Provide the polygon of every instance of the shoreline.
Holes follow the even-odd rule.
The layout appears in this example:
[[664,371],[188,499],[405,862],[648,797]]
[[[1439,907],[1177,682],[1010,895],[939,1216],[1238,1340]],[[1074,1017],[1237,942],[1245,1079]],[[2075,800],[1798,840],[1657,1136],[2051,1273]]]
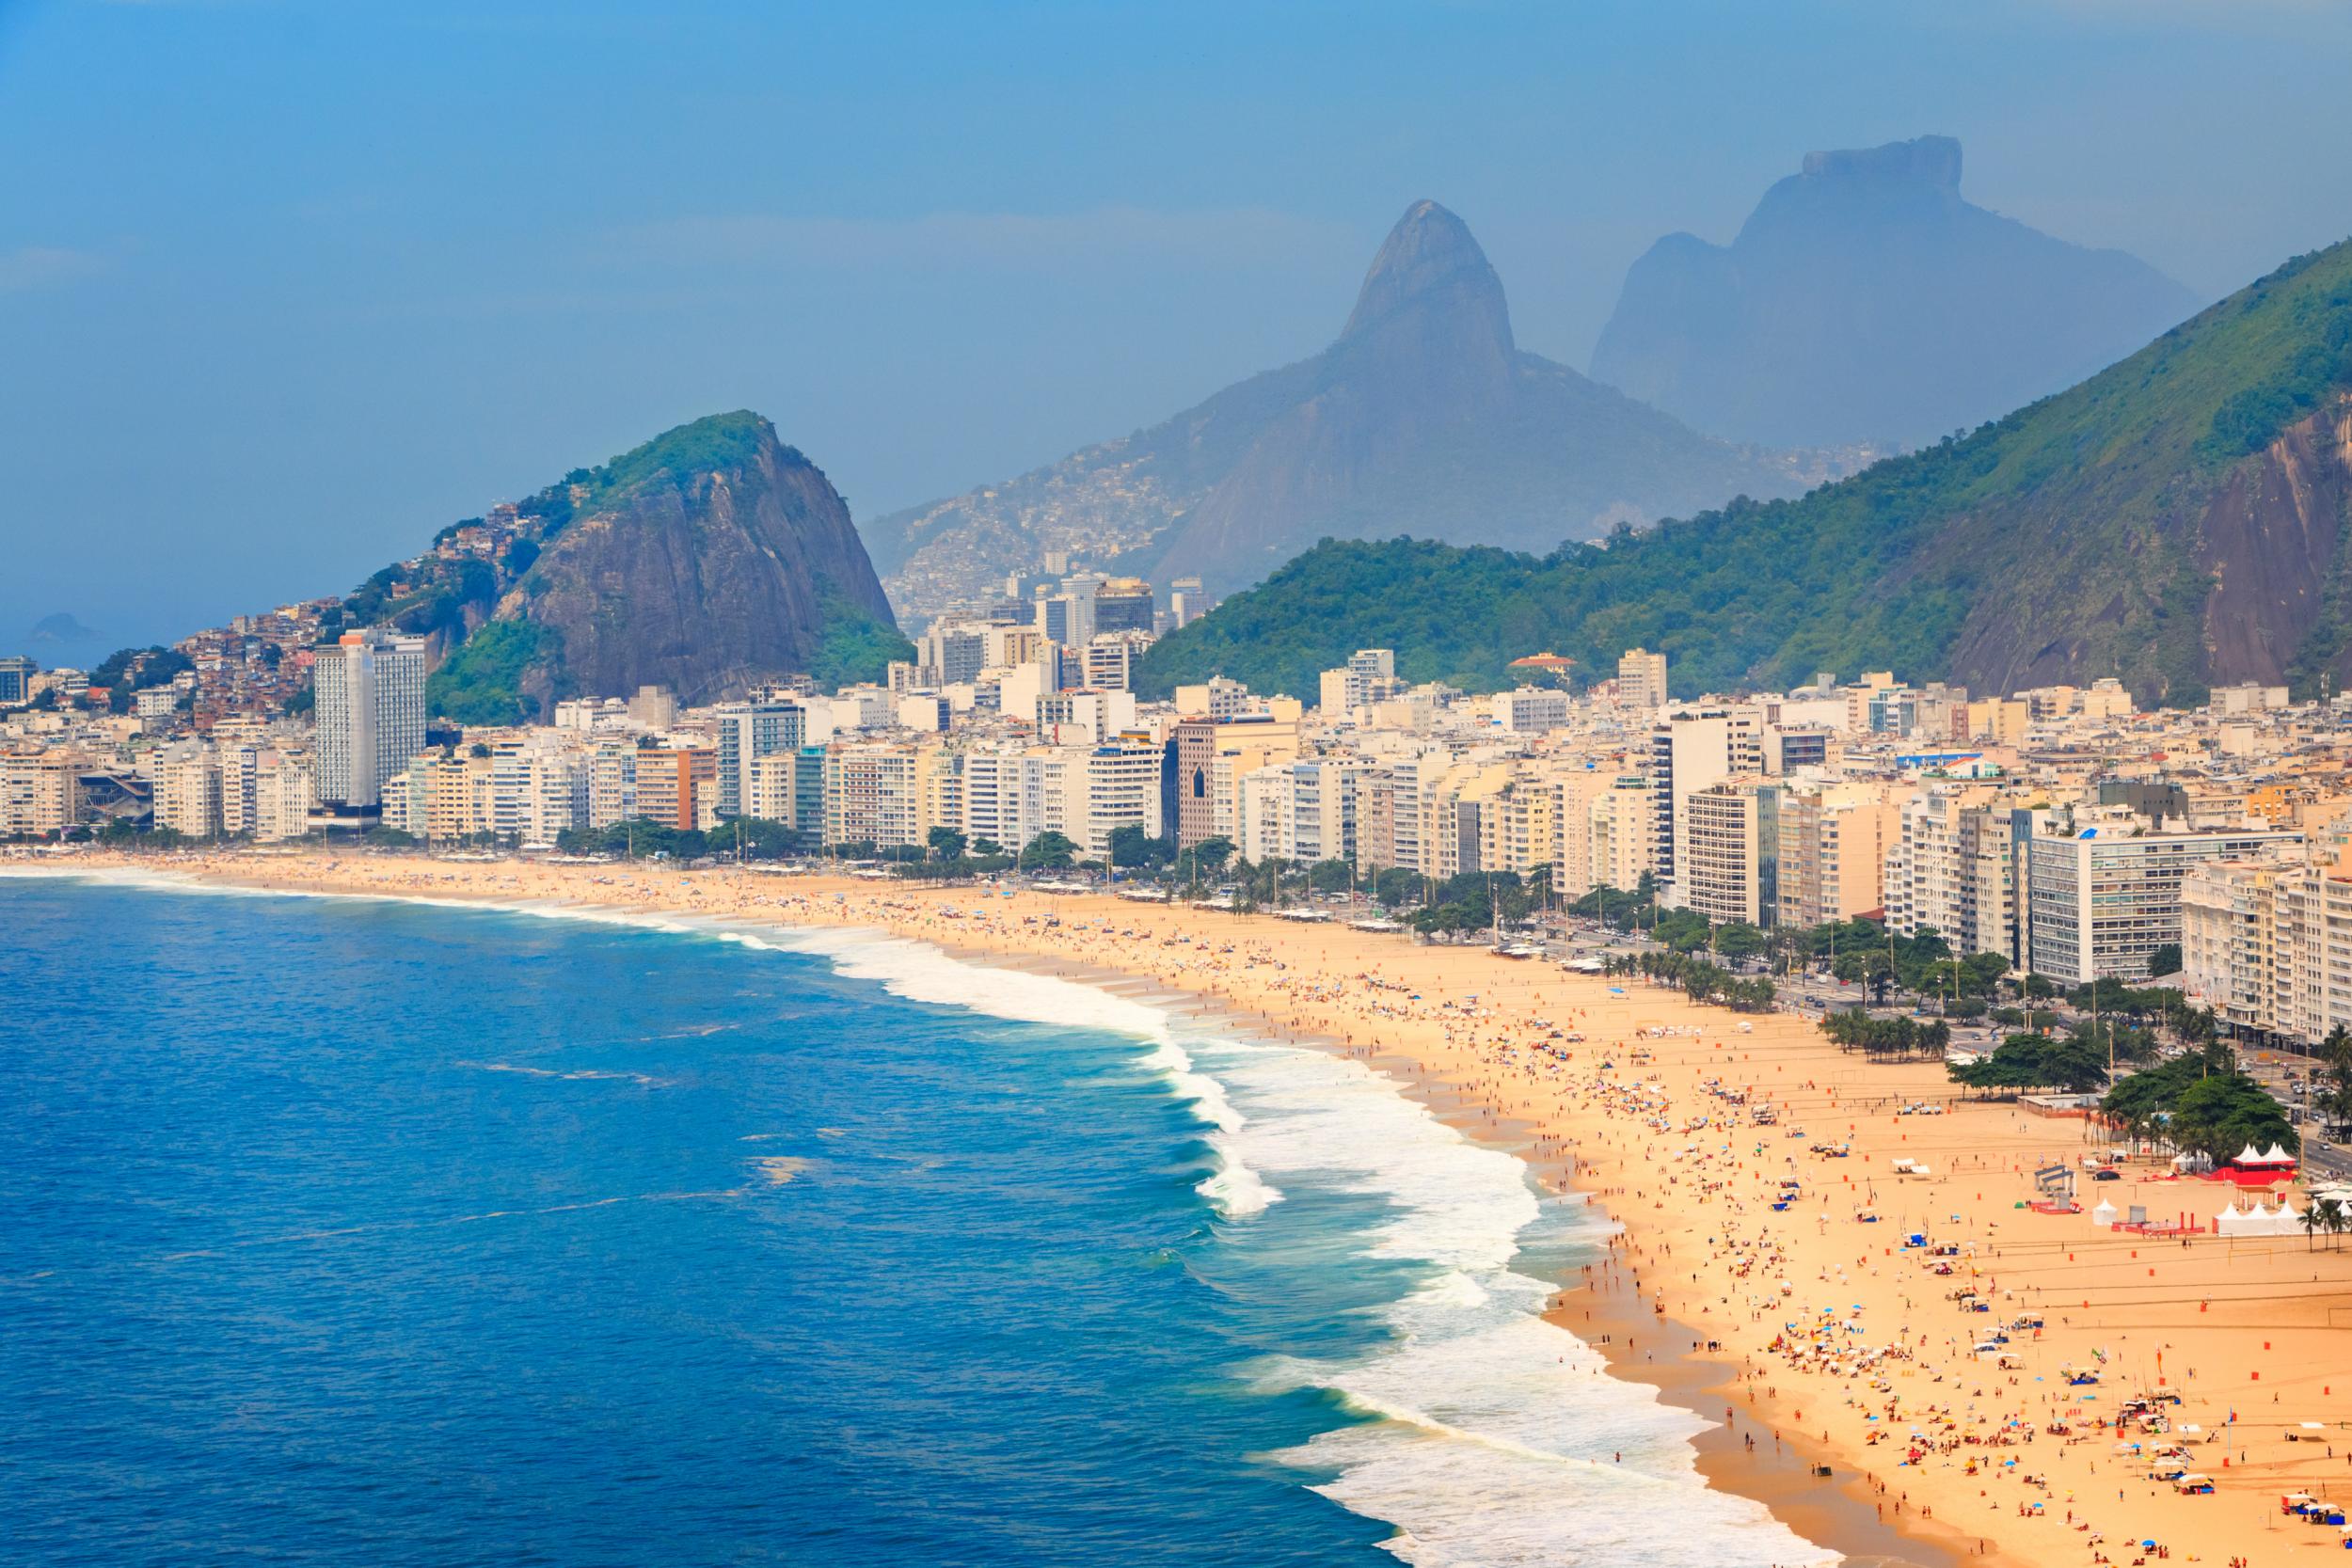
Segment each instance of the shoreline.
[[[1850,1375],[1839,1388],[1767,1349],[1768,1316],[1792,1308],[1793,1279],[1812,1271],[1826,1291],[1852,1296],[1857,1327],[1867,1300],[1871,1317],[1925,1315],[1934,1309],[1879,1278],[1891,1243],[1851,1253],[1851,1235],[1885,1244],[1897,1240],[1894,1225],[1832,1237],[1828,1214],[1808,1214],[1814,1229],[1751,1211],[1737,1193],[1742,1180],[1762,1184],[1769,1155],[1781,1155],[1784,1168],[1798,1168],[1798,1157],[1764,1141],[1769,1132],[1724,1120],[1704,1135],[1732,1139],[1678,1173],[1658,1143],[1691,1134],[1662,1116],[1629,1122],[1623,1092],[1630,1073],[1613,1079],[1592,1068],[1593,1054],[1629,1055],[1663,1103],[1670,1087],[1676,1112],[1708,1109],[1688,1097],[1710,1068],[1718,1079],[1736,1062],[1752,1088],[1775,1095],[1792,1118],[1836,1117],[1858,1161],[1838,1166],[1807,1158],[1806,1185],[1818,1177],[1843,1199],[1876,1198],[1881,1184],[1903,1212],[1902,1230],[2005,1193],[1976,1190],[2017,1185],[2017,1172],[2081,1143],[2081,1125],[2020,1117],[2012,1105],[1968,1104],[1948,1117],[1904,1125],[1883,1112],[1887,1104],[1938,1086],[1941,1067],[1857,1068],[1802,1021],[1776,1014],[1745,1019],[1631,982],[1625,988],[1508,961],[1476,949],[1428,947],[1334,927],[1293,928],[1272,919],[1127,902],[1099,895],[996,896],[979,890],[717,871],[691,873],[629,866],[556,867],[516,862],[447,863],[427,860],[225,854],[156,862],[120,857],[43,857],[41,868],[57,874],[122,869],[269,892],[330,893],[464,904],[555,905],[639,915],[662,913],[792,927],[856,927],[929,943],[959,960],[1046,974],[1202,1019],[1219,1020],[1253,1036],[1345,1055],[1387,1075],[1425,1111],[1467,1138],[1521,1159],[1541,1192],[1582,1191],[1623,1229],[1617,1252],[1629,1275],[1650,1266],[1650,1279],[1612,1290],[1563,1279],[1548,1317],[1606,1355],[1613,1374],[1698,1416],[1708,1427],[1692,1440],[1706,1484],[1755,1500],[1814,1544],[1855,1559],[1945,1568],[1965,1556],[1986,1561],[2053,1561],[2070,1548],[2086,1563],[2122,1551],[2122,1536],[2156,1538],[2185,1560],[2219,1562],[2258,1544],[2262,1565],[2335,1543],[2332,1531],[2280,1531],[2275,1495],[2287,1484],[2323,1492],[2329,1468],[2304,1460],[2304,1449],[2270,1449],[2281,1436],[2233,1427],[2223,1448],[2197,1457],[2228,1487],[2221,1497],[2184,1497],[2147,1482],[2116,1460],[2105,1481],[2091,1481],[2109,1446],[2104,1432],[2031,1444],[2037,1418],[2025,1409],[2036,1393],[2009,1374],[2006,1386],[1963,1352],[1957,1368],[1928,1364],[1933,1336],[1904,1326],[1901,1357],[1920,1364],[1879,1369],[1903,1378],[1932,1372],[1930,1386],[1900,1388],[1883,1376],[1865,1392]],[[2220,1277],[2185,1281],[2218,1298],[2208,1304],[2125,1290],[2120,1279],[2140,1274],[2133,1240],[2091,1231],[2084,1221],[2015,1214],[2000,1205],[2001,1219],[1952,1212],[1949,1221],[1977,1230],[1965,1275],[2010,1300],[2058,1307],[2045,1292],[2060,1275],[2091,1315],[2079,1328],[2110,1342],[2127,1326],[2156,1334],[2155,1367],[2169,1350],[2199,1395],[2201,1370],[2231,1360],[2231,1351],[2213,1342],[2214,1318],[2197,1316],[2204,1307],[2230,1304],[2221,1287],[2241,1283],[2252,1259],[2282,1304],[2261,1318],[2275,1338],[2296,1338],[2306,1376],[2290,1376],[2290,1359],[2262,1354],[2273,1375],[2251,1371],[2276,1404],[2296,1392],[2296,1418],[2317,1416],[2333,1396],[2329,1377],[2352,1382],[2352,1364],[2330,1375],[2328,1367],[2346,1347],[2329,1326],[2352,1297],[2352,1257],[2314,1251],[2306,1262],[2302,1243],[2280,1242],[2259,1249],[2214,1242],[2183,1251],[2182,1271]],[[1887,1418],[1927,1422],[1929,1457],[1906,1466],[1895,1449],[1871,1446],[1889,1432],[1853,1428],[1854,1412],[1875,1407],[1887,1393],[1920,1404]],[[1744,1233],[1735,1241],[1713,1232],[1755,1229],[1772,1224],[1769,1265],[1782,1272],[1780,1295],[1758,1297],[1749,1278],[1760,1243]],[[1886,1175],[1881,1156],[1888,1147],[1908,1147],[1944,1167],[1940,1177],[1920,1180]],[[1540,1024],[1553,1037],[1592,1033],[1593,1047],[1568,1047],[1569,1064],[1525,1054]],[[2123,1490],[2104,1507],[2113,1523],[2074,1528],[2075,1498],[2120,1481]],[[1637,1343],[1657,1335],[1661,1343],[1719,1341],[1720,1351],[1673,1352],[1664,1361],[1634,1360],[1618,1338]],[[1654,1266],[1677,1242],[1700,1267],[1667,1291]],[[1994,1400],[2015,1401],[2012,1419],[1981,1439],[1977,1434],[1988,1384]],[[1963,1446],[1995,1440],[2020,1448],[2009,1465],[1979,1474],[1977,1459],[1994,1464],[1991,1450],[1970,1455]],[[2061,1333],[2061,1320],[2052,1319],[2049,1335],[2079,1361],[2090,1361],[2081,1332]],[[2037,1491],[2022,1491],[2010,1470],[2018,1459],[2048,1473]],[[2038,1367],[2052,1360],[2040,1331],[2017,1348]],[[2198,1398],[2183,1415],[2220,1424],[2222,1413]],[[2352,1492],[2352,1431],[2345,1455],[2328,1458]],[[2193,1210],[2206,1195],[2175,1186],[2164,1195]],[[1754,1171],[1733,1148],[1753,1141]],[[2042,1413],[2057,1420],[2056,1397],[2044,1390]],[[1777,1431],[1781,1458],[1772,1461],[1765,1444]],[[1831,1465],[1829,1481],[1810,1474],[1815,1463]],[[1744,1447],[1750,1431],[1764,1435],[1756,1451]],[[1692,1198],[1713,1217],[1683,1212]],[[1981,1320],[1958,1325],[1970,1336],[1981,1331]],[[2022,1498],[2044,1503],[2040,1515],[2027,1511]],[[2003,1482],[2000,1499],[1981,1481]],[[1883,1504],[1908,1497],[1900,1513]],[[2074,1260],[2087,1253],[2098,1259],[2087,1268]],[[1997,1289],[2002,1274],[2019,1282]]]

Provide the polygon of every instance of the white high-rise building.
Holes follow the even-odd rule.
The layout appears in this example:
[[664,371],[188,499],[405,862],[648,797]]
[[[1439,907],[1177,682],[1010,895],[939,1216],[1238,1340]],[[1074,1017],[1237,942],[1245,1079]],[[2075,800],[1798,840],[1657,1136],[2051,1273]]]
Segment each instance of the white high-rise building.
[[2183,942],[2183,886],[2188,871],[2203,862],[2251,859],[2275,847],[2296,845],[2303,835],[2259,826],[2194,831],[2173,828],[2150,832],[2128,809],[2110,808],[2077,814],[2066,832],[2037,832],[2029,842],[2029,968],[2065,986],[2080,985],[2095,976],[2137,981],[2146,976],[2148,958],[2159,946]]
[[718,812],[722,818],[746,815],[753,793],[755,766],[765,758],[796,753],[811,737],[807,712],[803,705],[788,701],[765,701],[724,705],[716,710],[718,766]]
[[424,747],[425,732],[425,642],[421,639],[398,637],[379,627],[347,633],[316,650],[314,680],[318,762],[317,792],[323,803],[364,810],[379,807],[385,784]]
[[1620,704],[1628,709],[1654,710],[1664,706],[1668,700],[1666,655],[1637,648],[1627,651],[1621,657],[1618,668],[1618,691]]
[[184,742],[163,750],[154,760],[153,818],[156,828],[173,830],[190,838],[211,838],[222,832],[221,778],[217,760],[202,742]]
[[1762,772],[1758,718],[1751,709],[1733,707],[1675,710],[1652,732],[1649,772],[1654,800],[1656,830],[1653,866],[1672,906],[1679,905],[1688,836],[1688,803],[1692,795],[1730,778]]
[[308,832],[310,814],[314,805],[314,784],[310,761],[306,757],[265,753],[255,781],[252,832],[258,842],[273,842],[301,837]]
[[0,754],[0,839],[16,835],[43,836],[57,833],[80,818],[84,801],[79,777],[80,760],[74,752],[59,750],[24,754]]

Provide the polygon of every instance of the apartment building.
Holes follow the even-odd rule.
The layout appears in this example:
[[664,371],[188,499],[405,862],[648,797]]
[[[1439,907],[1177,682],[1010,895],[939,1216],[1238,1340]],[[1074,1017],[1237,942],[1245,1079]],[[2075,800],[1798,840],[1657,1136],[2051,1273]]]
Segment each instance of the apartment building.
[[1186,717],[1177,722],[1168,744],[1173,755],[1169,771],[1175,795],[1171,815],[1178,848],[1189,848],[1216,835],[1237,839],[1239,829],[1237,779],[1259,768],[1296,757],[1300,746],[1297,718],[1281,719],[1269,714],[1233,714],[1226,718]]
[[839,742],[827,750],[824,767],[825,840],[832,844],[869,843],[879,847],[922,846],[930,830],[924,808],[925,753],[939,748],[885,741]]
[[1655,812],[1653,866],[1669,905],[1681,904],[1683,862],[1688,832],[1688,805],[1694,795],[1730,778],[1762,774],[1759,716],[1750,708],[1705,707],[1674,711],[1650,733],[1649,769]]
[[217,763],[208,748],[199,742],[186,742],[163,749],[154,759],[154,823],[159,830],[171,830],[191,838],[213,838],[222,833],[221,782]]
[[[221,831],[229,836],[247,836],[258,842],[276,842],[302,836],[310,831],[310,817],[315,806],[315,791],[310,761],[305,754],[283,752],[266,746],[217,746],[215,754],[220,778]],[[393,784],[387,783],[388,799]]]
[[596,745],[587,757],[587,826],[601,830],[640,816],[637,788],[637,761],[640,752],[634,740],[617,740]]
[[1251,710],[1252,699],[1248,688],[1242,683],[1219,676],[1205,683],[1177,687],[1172,697],[1177,714],[1187,718],[1202,718],[1221,721],[1241,717]]
[[718,753],[713,747],[688,746],[641,751],[636,759],[637,816],[687,832],[717,819]]
[[1500,727],[1508,732],[1522,735],[1538,735],[1567,727],[1572,703],[1567,692],[1554,689],[1523,687],[1494,696],[1494,716]]
[[1666,655],[1637,648],[1627,651],[1621,657],[1617,669],[1617,689],[1620,705],[1629,710],[1647,712],[1664,707],[1669,701]]
[[2031,969],[2069,987],[2096,977],[2137,980],[2146,976],[2148,959],[2157,947],[2182,942],[2182,890],[2188,870],[2204,862],[2250,858],[2275,846],[2300,844],[2300,833],[2260,828],[2219,830],[2147,830],[2143,819],[2125,808],[2108,807],[2079,813],[2071,832],[2036,832],[2029,840],[2027,954]]
[[0,839],[14,837],[52,837],[82,819],[83,793],[79,778],[84,760],[74,752],[60,749],[25,753],[0,753]]
[[1592,797],[1587,815],[1588,845],[1588,873],[1591,884],[1629,891],[1640,885],[1643,876],[1654,874],[1656,799],[1647,777],[1623,774]]
[[384,786],[425,744],[425,644],[422,639],[400,637],[379,628],[349,632],[315,650],[313,669],[319,794],[323,803],[364,814],[379,806]]
[[1322,672],[1319,680],[1319,707],[1327,719],[1337,719],[1393,695],[1400,688],[1395,674],[1393,652],[1385,648],[1356,651],[1344,667]]
[[1683,887],[1687,907],[1716,923],[1740,922],[1764,927],[1777,922],[1779,908],[1779,785],[1772,780],[1753,777],[1728,780],[1695,792],[1688,802]]
[[1562,789],[1558,781],[1531,771],[1515,773],[1488,801],[1480,814],[1480,861],[1483,868],[1527,874],[1541,866],[1553,867],[1555,876],[1562,857]]
[[[1150,839],[1163,836],[1163,748],[1141,737],[1117,737],[1088,750],[1076,780],[1083,784],[1083,806],[1064,813],[1079,829],[1069,835],[1091,857],[1107,857],[1110,835],[1122,827],[1135,827]],[[1310,811],[1321,811],[1320,796],[1310,790]]]
[[534,847],[552,847],[560,834],[589,824],[590,770],[583,757],[566,750],[526,742],[503,748],[490,760],[490,830],[501,842]]
[[1883,905],[1883,865],[1898,821],[1897,810],[1879,788],[1870,785],[1806,784],[1792,782],[1784,786],[1778,807],[1778,924],[1804,928],[1853,918]]
[[803,705],[791,701],[771,700],[722,705],[714,713],[716,762],[716,814],[723,818],[748,815],[755,765],[766,758],[795,752],[811,738],[808,713]]
[[1884,863],[1884,907],[1891,927],[1903,936],[1932,928],[1962,954],[1989,953],[2015,958],[2017,952],[2017,885],[2010,802],[2003,786],[1931,781],[1922,784],[1899,807],[1898,834],[1886,850]]

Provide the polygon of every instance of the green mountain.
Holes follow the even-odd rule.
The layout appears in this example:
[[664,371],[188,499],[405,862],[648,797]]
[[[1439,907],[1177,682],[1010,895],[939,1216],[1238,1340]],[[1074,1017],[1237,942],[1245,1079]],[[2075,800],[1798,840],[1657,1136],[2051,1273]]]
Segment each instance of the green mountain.
[[548,714],[554,700],[571,694],[629,695],[642,684],[667,684],[686,702],[710,702],[786,675],[811,674],[823,684],[881,677],[889,658],[911,657],[842,500],[823,474],[759,416],[741,410],[685,424],[594,469],[579,469],[504,513],[451,525],[425,554],[377,572],[342,606],[346,625],[386,624],[429,638],[436,667],[428,689],[433,710],[466,722],[493,723]]
[[1506,683],[1509,659],[1550,647],[1597,673],[1633,644],[1668,652],[1677,690],[1727,689],[1890,666],[1908,678],[1950,678],[1985,691],[2120,674],[2144,701],[2195,702],[2215,683],[2286,680],[2303,691],[2352,673],[2352,241],[2296,259],[2086,382],[1989,424],[1790,501],[1747,502],[1539,557],[1412,542],[1323,544],[1151,651],[1140,678],[1154,692],[1221,671],[1263,689],[1311,690],[1314,674],[1360,646],[1392,646],[1402,673],[1490,689]]

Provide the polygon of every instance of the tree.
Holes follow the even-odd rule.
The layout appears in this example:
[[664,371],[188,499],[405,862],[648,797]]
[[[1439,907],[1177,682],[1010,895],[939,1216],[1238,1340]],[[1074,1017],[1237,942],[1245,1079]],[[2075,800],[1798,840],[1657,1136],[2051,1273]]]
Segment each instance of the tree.
[[1032,871],[1068,868],[1073,864],[1076,847],[1069,838],[1057,831],[1047,830],[1033,837],[1017,857],[1019,868],[1024,871]]
[[2222,1164],[2247,1145],[2265,1149],[2274,1143],[2292,1152],[2299,1147],[2299,1140],[2274,1099],[2257,1082],[2235,1071],[2207,1075],[2185,1088],[2173,1106],[2167,1132],[2176,1148],[2204,1154]]
[[1719,928],[1714,934],[1714,949],[1722,957],[1735,961],[1754,957],[1762,951],[1766,943],[1765,935],[1757,927],[1741,922],[1732,922]]
[[1899,978],[1896,964],[1884,955],[1873,953],[1868,960],[1867,978],[1874,1002],[1883,1006],[1889,991]]
[[2181,972],[2183,964],[2182,945],[2176,942],[2158,945],[2150,955],[2146,973],[2151,978],[2172,975]]
[[1713,929],[1705,915],[1690,910],[1674,910],[1657,912],[1651,927],[1652,937],[1676,952],[1688,954],[1708,946]]
[[927,837],[928,847],[943,862],[953,862],[961,859],[967,845],[967,836],[949,826],[938,825],[930,829]]
[[710,838],[712,849],[747,860],[779,859],[801,851],[802,833],[787,824],[769,819],[742,816],[727,820]]
[[1204,876],[1214,877],[1219,874],[1233,855],[1234,846],[1229,837],[1215,835],[1178,852],[1178,869],[1186,875],[1188,880],[1197,882]]
[[1122,869],[1134,870],[1165,864],[1175,858],[1176,850],[1171,840],[1149,836],[1138,824],[1123,824],[1112,831],[1108,838],[1109,858],[1112,864]]
[[2340,1022],[2332,1026],[2318,1047],[2323,1065],[2316,1076],[2321,1085],[2314,1097],[2314,1107],[2333,1133],[2341,1137],[2352,1125],[2352,1032]]
[[1947,1069],[1953,1082],[1979,1090],[2055,1089],[2072,1093],[2084,1093],[2106,1083],[2105,1056],[2079,1035],[2055,1037],[2029,1033],[2010,1035],[1988,1057],[1970,1063],[1951,1063]]

